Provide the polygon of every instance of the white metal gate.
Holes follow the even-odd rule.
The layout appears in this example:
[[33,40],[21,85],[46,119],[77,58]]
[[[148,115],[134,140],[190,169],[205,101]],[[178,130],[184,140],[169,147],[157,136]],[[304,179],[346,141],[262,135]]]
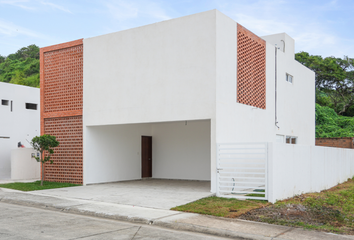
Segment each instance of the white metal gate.
[[226,144],[217,144],[217,197],[235,198],[267,200],[268,199],[267,168],[267,143],[235,143],[233,144],[230,143]]

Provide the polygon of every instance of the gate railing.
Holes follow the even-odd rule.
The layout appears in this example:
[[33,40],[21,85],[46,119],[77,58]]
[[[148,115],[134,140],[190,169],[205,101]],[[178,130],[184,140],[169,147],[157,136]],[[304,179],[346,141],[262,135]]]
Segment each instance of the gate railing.
[[217,196],[221,197],[232,198],[267,200],[268,198],[268,184],[267,173],[268,169],[267,162],[268,164],[267,155],[267,143],[229,143],[225,144],[217,144]]

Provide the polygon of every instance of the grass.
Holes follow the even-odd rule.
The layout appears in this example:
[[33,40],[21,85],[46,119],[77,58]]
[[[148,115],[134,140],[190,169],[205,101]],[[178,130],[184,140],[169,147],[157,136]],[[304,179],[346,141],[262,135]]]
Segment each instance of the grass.
[[266,201],[252,200],[242,200],[213,197],[206,198],[184,205],[172,208],[172,210],[197,213],[230,218],[237,218],[274,224],[298,227],[336,233],[342,233],[354,235],[354,178],[329,189],[318,193],[311,193],[299,195],[288,199],[271,204]]
[[6,188],[18,190],[23,191],[31,191],[48,189],[61,188],[68,187],[79,186],[81,185],[68,183],[51,182],[45,181],[43,182],[43,186],[40,186],[41,181],[36,181],[34,182],[28,182],[24,183],[20,182],[10,183],[4,184],[0,184],[0,188]]
[[[265,197],[265,194],[248,194],[245,196],[258,197]],[[256,192],[265,192],[265,190],[256,190],[258,189],[254,190]]]
[[251,210],[267,206],[270,204],[266,201],[254,200],[241,200],[229,198],[209,197],[208,198],[204,198],[191,203],[173,208],[170,210],[182,211],[210,215],[222,217],[233,218],[241,215]]

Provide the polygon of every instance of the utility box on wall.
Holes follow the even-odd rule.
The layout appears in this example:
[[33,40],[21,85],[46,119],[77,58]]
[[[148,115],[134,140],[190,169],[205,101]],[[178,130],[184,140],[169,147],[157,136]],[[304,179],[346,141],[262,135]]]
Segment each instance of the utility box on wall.
[[33,156],[32,155],[37,153],[31,148],[20,148],[16,149],[11,150],[11,179],[14,180],[22,180],[27,179],[25,180],[34,179],[39,179],[40,177],[40,163],[36,161],[36,159],[31,157]]

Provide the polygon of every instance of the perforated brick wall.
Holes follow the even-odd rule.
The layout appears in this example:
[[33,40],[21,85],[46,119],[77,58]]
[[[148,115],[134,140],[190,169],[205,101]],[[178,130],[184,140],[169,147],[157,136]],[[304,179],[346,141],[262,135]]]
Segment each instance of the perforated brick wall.
[[45,133],[55,136],[60,143],[52,156],[53,164],[48,164],[45,168],[45,178],[47,181],[66,182],[82,184],[82,166],[83,168],[82,159],[82,116],[72,116],[74,117],[51,118],[44,119],[44,129]]
[[264,109],[266,108],[266,56],[265,41],[254,34],[242,26],[237,23],[237,102],[240,103]]
[[44,169],[44,178],[46,181],[67,182],[81,184],[83,183],[83,177],[82,134],[83,128],[82,119],[83,97],[83,44],[82,39],[74,41],[51,46],[40,49],[40,64],[41,96],[41,134],[49,134],[55,136],[60,144],[54,151],[52,156],[53,164],[46,163]]
[[344,137],[342,138],[316,138],[316,142],[315,145],[318,146],[334,147],[341,148],[354,148],[353,139],[354,138],[348,137]]
[[68,48],[60,49],[54,51],[44,52],[44,70],[45,82],[44,89],[45,93],[44,106],[44,112],[52,112],[76,110],[82,109],[82,98],[83,90],[82,92],[83,82],[83,45],[79,45]]

